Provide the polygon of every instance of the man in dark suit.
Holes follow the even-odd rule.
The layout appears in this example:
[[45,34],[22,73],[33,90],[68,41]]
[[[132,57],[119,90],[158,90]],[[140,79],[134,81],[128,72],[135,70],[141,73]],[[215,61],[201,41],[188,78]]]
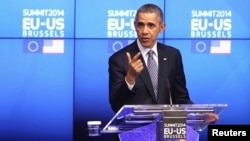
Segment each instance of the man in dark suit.
[[[157,42],[158,35],[165,30],[166,25],[163,20],[163,12],[159,7],[153,4],[145,4],[138,9],[135,19],[134,24],[138,37],[134,42],[113,54],[109,59],[109,101],[114,112],[117,112],[123,105],[150,104],[192,104],[186,85],[186,81],[184,71],[181,54],[179,50],[171,46],[165,45]],[[157,74],[157,78],[152,78],[150,75],[148,58],[150,57],[148,53],[151,49],[153,52],[153,59],[156,63],[155,70]],[[157,80],[155,87],[153,80]],[[212,120],[217,120],[216,117]]]
[[[189,104],[193,103],[190,99],[186,85],[186,83],[181,54],[179,50],[173,47],[162,44],[157,41],[158,35],[164,31],[166,25],[163,21],[163,15],[162,11],[158,6],[151,4],[147,4],[139,8],[135,18],[134,24],[138,38],[131,44],[113,54],[109,59],[109,98],[111,106],[114,112],[117,112],[124,104],[170,104],[171,100],[173,104]],[[155,52],[153,57],[157,63],[158,78],[158,90],[156,95],[154,92],[154,88],[153,88],[149,72],[147,68],[147,59],[148,57],[147,52],[152,49]],[[170,96],[169,89],[171,90],[172,96]]]

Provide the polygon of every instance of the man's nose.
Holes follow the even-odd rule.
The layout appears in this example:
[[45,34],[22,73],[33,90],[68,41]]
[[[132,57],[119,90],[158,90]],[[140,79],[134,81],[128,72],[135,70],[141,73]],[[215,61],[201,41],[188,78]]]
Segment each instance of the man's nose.
[[142,30],[143,35],[144,34],[148,33],[148,27],[146,26],[144,26]]

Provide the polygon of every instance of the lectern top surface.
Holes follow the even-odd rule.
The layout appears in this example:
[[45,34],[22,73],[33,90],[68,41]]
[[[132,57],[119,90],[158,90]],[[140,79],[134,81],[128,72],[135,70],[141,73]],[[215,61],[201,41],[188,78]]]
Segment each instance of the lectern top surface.
[[[161,122],[163,118],[163,114],[161,114],[165,111],[182,111],[186,113],[186,119],[187,125],[198,131],[202,131],[207,125],[205,121],[207,117],[207,113],[215,113],[219,116],[223,110],[227,107],[227,104],[180,104],[178,105],[124,105],[115,115],[103,129],[102,132],[105,133],[117,133],[130,130],[136,128],[155,122]],[[164,113],[164,117],[167,116]]]

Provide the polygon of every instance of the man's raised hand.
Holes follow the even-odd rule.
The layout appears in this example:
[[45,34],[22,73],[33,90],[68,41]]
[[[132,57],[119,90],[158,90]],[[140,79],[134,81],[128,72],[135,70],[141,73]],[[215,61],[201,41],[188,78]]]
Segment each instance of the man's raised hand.
[[129,52],[126,53],[126,54],[128,62],[128,71],[126,77],[127,82],[130,84],[134,84],[135,82],[136,77],[140,74],[144,67],[142,62],[140,58],[139,60],[139,58],[141,54],[139,51],[135,56],[134,55],[131,59],[131,56]]

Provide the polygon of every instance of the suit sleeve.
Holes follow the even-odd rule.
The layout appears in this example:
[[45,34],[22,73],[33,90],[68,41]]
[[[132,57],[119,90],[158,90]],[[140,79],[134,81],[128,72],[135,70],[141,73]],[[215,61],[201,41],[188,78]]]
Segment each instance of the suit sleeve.
[[133,98],[133,91],[130,91],[125,81],[125,75],[126,77],[127,69],[123,66],[126,66],[123,64],[127,64],[126,57],[124,53],[124,57],[120,57],[124,59],[116,58],[119,56],[111,56],[109,59],[109,66],[108,70],[109,74],[109,100],[111,107],[114,112],[117,112],[132,96]]

